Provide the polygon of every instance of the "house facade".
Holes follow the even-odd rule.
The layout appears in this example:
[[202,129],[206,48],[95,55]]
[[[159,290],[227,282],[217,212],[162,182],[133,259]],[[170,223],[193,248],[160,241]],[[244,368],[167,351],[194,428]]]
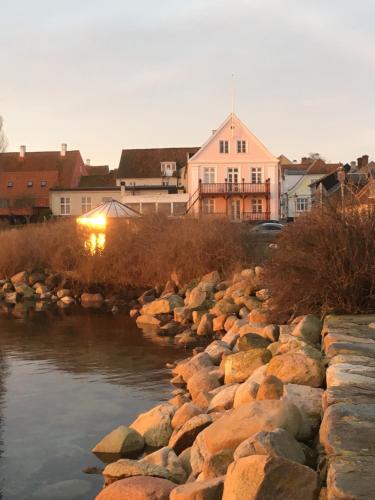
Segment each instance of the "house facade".
[[79,151],[68,151],[66,144],[63,144],[60,151],[46,152],[27,152],[25,146],[21,146],[19,153],[0,153],[0,216],[12,219],[22,218],[26,219],[35,218],[49,212],[49,190],[56,187],[73,188],[78,186],[81,176],[86,174],[85,165]]
[[279,211],[278,160],[252,133],[235,114],[231,113],[218,129],[213,131],[212,135],[207,141],[188,161],[187,175],[187,190],[189,194],[188,213],[194,215],[216,215],[229,217],[232,221],[242,221],[246,220],[255,221],[275,219],[279,219]]

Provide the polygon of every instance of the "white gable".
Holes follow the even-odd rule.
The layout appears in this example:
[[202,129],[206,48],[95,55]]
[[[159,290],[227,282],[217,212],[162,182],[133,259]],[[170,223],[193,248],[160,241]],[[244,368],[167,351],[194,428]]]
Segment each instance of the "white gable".
[[[202,163],[219,163],[224,162],[237,163],[259,163],[278,162],[277,158],[273,155],[268,150],[249,130],[234,113],[231,113],[225,121],[190,160],[189,163],[199,162]],[[246,153],[237,153],[237,141],[246,141]],[[220,141],[228,141],[229,153],[220,153]]]

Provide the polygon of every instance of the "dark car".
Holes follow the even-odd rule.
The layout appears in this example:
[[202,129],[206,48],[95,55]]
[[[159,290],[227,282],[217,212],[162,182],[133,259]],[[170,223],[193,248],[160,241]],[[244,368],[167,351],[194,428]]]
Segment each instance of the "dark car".
[[264,234],[268,234],[272,233],[276,234],[282,230],[284,228],[283,224],[281,224],[277,222],[267,222],[259,224],[252,228],[252,231],[255,232]]

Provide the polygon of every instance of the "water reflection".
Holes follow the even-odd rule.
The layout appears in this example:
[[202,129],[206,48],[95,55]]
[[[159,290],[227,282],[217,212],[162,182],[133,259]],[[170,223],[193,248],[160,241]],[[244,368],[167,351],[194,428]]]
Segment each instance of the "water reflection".
[[0,385],[0,412],[2,396],[3,401],[0,425],[3,440],[0,444],[0,468],[2,494],[8,499],[44,498],[92,499],[102,486],[101,476],[81,474],[81,469],[88,466],[101,466],[99,460],[89,451],[103,435],[118,425],[128,423],[138,414],[170,396],[169,378],[164,368],[165,362],[184,356],[166,339],[139,331],[127,317],[94,312],[67,313],[59,310],[37,313],[30,309],[22,319],[15,319],[8,315],[0,317],[1,344]]

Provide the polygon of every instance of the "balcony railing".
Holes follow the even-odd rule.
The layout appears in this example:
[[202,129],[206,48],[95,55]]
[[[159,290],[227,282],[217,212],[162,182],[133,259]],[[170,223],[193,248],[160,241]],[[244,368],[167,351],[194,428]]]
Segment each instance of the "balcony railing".
[[202,195],[222,195],[229,196],[227,195],[246,194],[257,194],[268,195],[270,192],[270,182],[260,183],[247,183],[243,182],[235,183],[230,182],[220,183],[206,183],[200,182],[199,187],[199,193]]
[[222,212],[208,213],[202,212],[201,215],[205,217],[224,217],[228,218],[233,221],[237,222],[246,221],[255,221],[253,222],[261,221],[265,221],[270,220],[270,212],[244,212],[238,213],[234,215],[231,213]]

